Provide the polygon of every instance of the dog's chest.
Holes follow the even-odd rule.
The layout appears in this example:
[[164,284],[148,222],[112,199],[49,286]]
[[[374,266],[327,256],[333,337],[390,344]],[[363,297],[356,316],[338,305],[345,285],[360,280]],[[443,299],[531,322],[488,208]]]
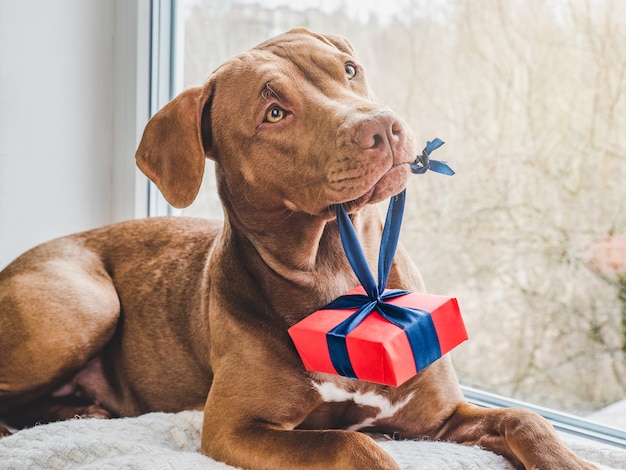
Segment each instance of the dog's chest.
[[315,409],[302,426],[308,428],[336,428],[352,430],[384,429],[409,402],[414,394],[410,394],[398,400],[392,400],[382,390],[353,391],[345,388],[333,382],[321,382],[312,381],[313,386],[318,392],[323,402]]

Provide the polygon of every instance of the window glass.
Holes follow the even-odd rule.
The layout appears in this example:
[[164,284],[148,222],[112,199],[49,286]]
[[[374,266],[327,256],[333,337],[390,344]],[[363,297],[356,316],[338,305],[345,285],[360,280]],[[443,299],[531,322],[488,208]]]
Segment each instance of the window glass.
[[[604,0],[515,1],[477,0],[295,1],[188,0],[179,6],[184,25],[184,86],[199,85],[220,63],[275,34],[297,26],[345,35],[355,46],[376,96],[406,119],[423,143],[438,136],[446,142],[435,158],[447,160],[457,173],[453,178],[430,175],[411,179],[401,239],[423,274],[430,292],[458,297],[471,338],[451,354],[462,384],[598,420],[626,429],[626,67],[626,2]],[[222,217],[209,161],[204,186],[196,202],[183,214]]]

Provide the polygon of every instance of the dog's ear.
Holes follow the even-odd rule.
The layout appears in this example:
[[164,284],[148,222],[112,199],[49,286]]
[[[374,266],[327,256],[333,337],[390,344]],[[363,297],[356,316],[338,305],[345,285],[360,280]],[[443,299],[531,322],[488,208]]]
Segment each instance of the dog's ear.
[[184,91],[167,104],[153,116],[147,124],[136,154],[136,163],[143,173],[154,182],[171,205],[178,208],[187,207],[193,202],[199,190],[204,172],[205,158],[211,158],[210,108],[213,85],[210,80],[202,87],[191,88]]

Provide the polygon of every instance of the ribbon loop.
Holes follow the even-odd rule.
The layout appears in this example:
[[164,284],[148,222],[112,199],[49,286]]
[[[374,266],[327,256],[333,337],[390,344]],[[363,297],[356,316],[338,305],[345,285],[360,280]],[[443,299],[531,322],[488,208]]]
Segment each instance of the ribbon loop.
[[367,262],[350,219],[343,205],[335,206],[338,223],[343,247],[350,265],[370,298],[377,299],[384,292],[399,239],[399,234],[403,215],[406,196],[406,189],[397,195],[391,198],[383,231],[379,252],[378,275],[378,286],[374,279]]
[[378,297],[378,288],[370,270],[351,221],[343,205],[336,205],[335,207],[342,244],[348,260],[352,268],[361,284],[370,298],[375,299]]
[[379,251],[378,274],[378,289],[379,297],[384,292],[395,253],[397,248],[404,209],[406,196],[406,189],[399,194],[391,198],[384,227]]

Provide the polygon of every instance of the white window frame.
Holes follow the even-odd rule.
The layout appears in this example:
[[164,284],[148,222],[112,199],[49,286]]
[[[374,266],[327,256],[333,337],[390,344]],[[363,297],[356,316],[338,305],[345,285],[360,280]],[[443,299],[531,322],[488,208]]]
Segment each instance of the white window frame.
[[[182,57],[184,44],[182,38],[183,25],[181,15],[176,15],[177,0],[151,0],[151,39],[150,116],[170,100],[180,89],[182,82],[180,67],[176,68],[176,57]],[[570,436],[626,450],[626,431],[600,424],[556,410],[534,405],[466,386],[460,386],[468,402],[484,407],[495,408],[515,407],[528,409],[541,415],[551,422],[557,431],[564,436]],[[178,212],[168,204],[152,182],[148,190],[148,214],[152,216],[163,215],[174,215]]]
[[[150,57],[149,116],[153,115],[175,96],[181,90],[182,78],[182,71],[180,67],[176,67],[176,57],[183,57],[184,40],[176,33],[182,31],[181,16],[176,14],[177,8],[177,0],[150,0]],[[179,211],[169,205],[154,183],[149,182],[147,188],[146,204],[148,216],[160,216],[179,215]]]
[[133,157],[146,123],[151,115],[150,106],[149,86],[152,79],[150,68],[152,0],[115,0],[114,63],[115,108],[111,198],[112,222],[149,216],[148,197],[148,189],[149,181],[137,167]]

